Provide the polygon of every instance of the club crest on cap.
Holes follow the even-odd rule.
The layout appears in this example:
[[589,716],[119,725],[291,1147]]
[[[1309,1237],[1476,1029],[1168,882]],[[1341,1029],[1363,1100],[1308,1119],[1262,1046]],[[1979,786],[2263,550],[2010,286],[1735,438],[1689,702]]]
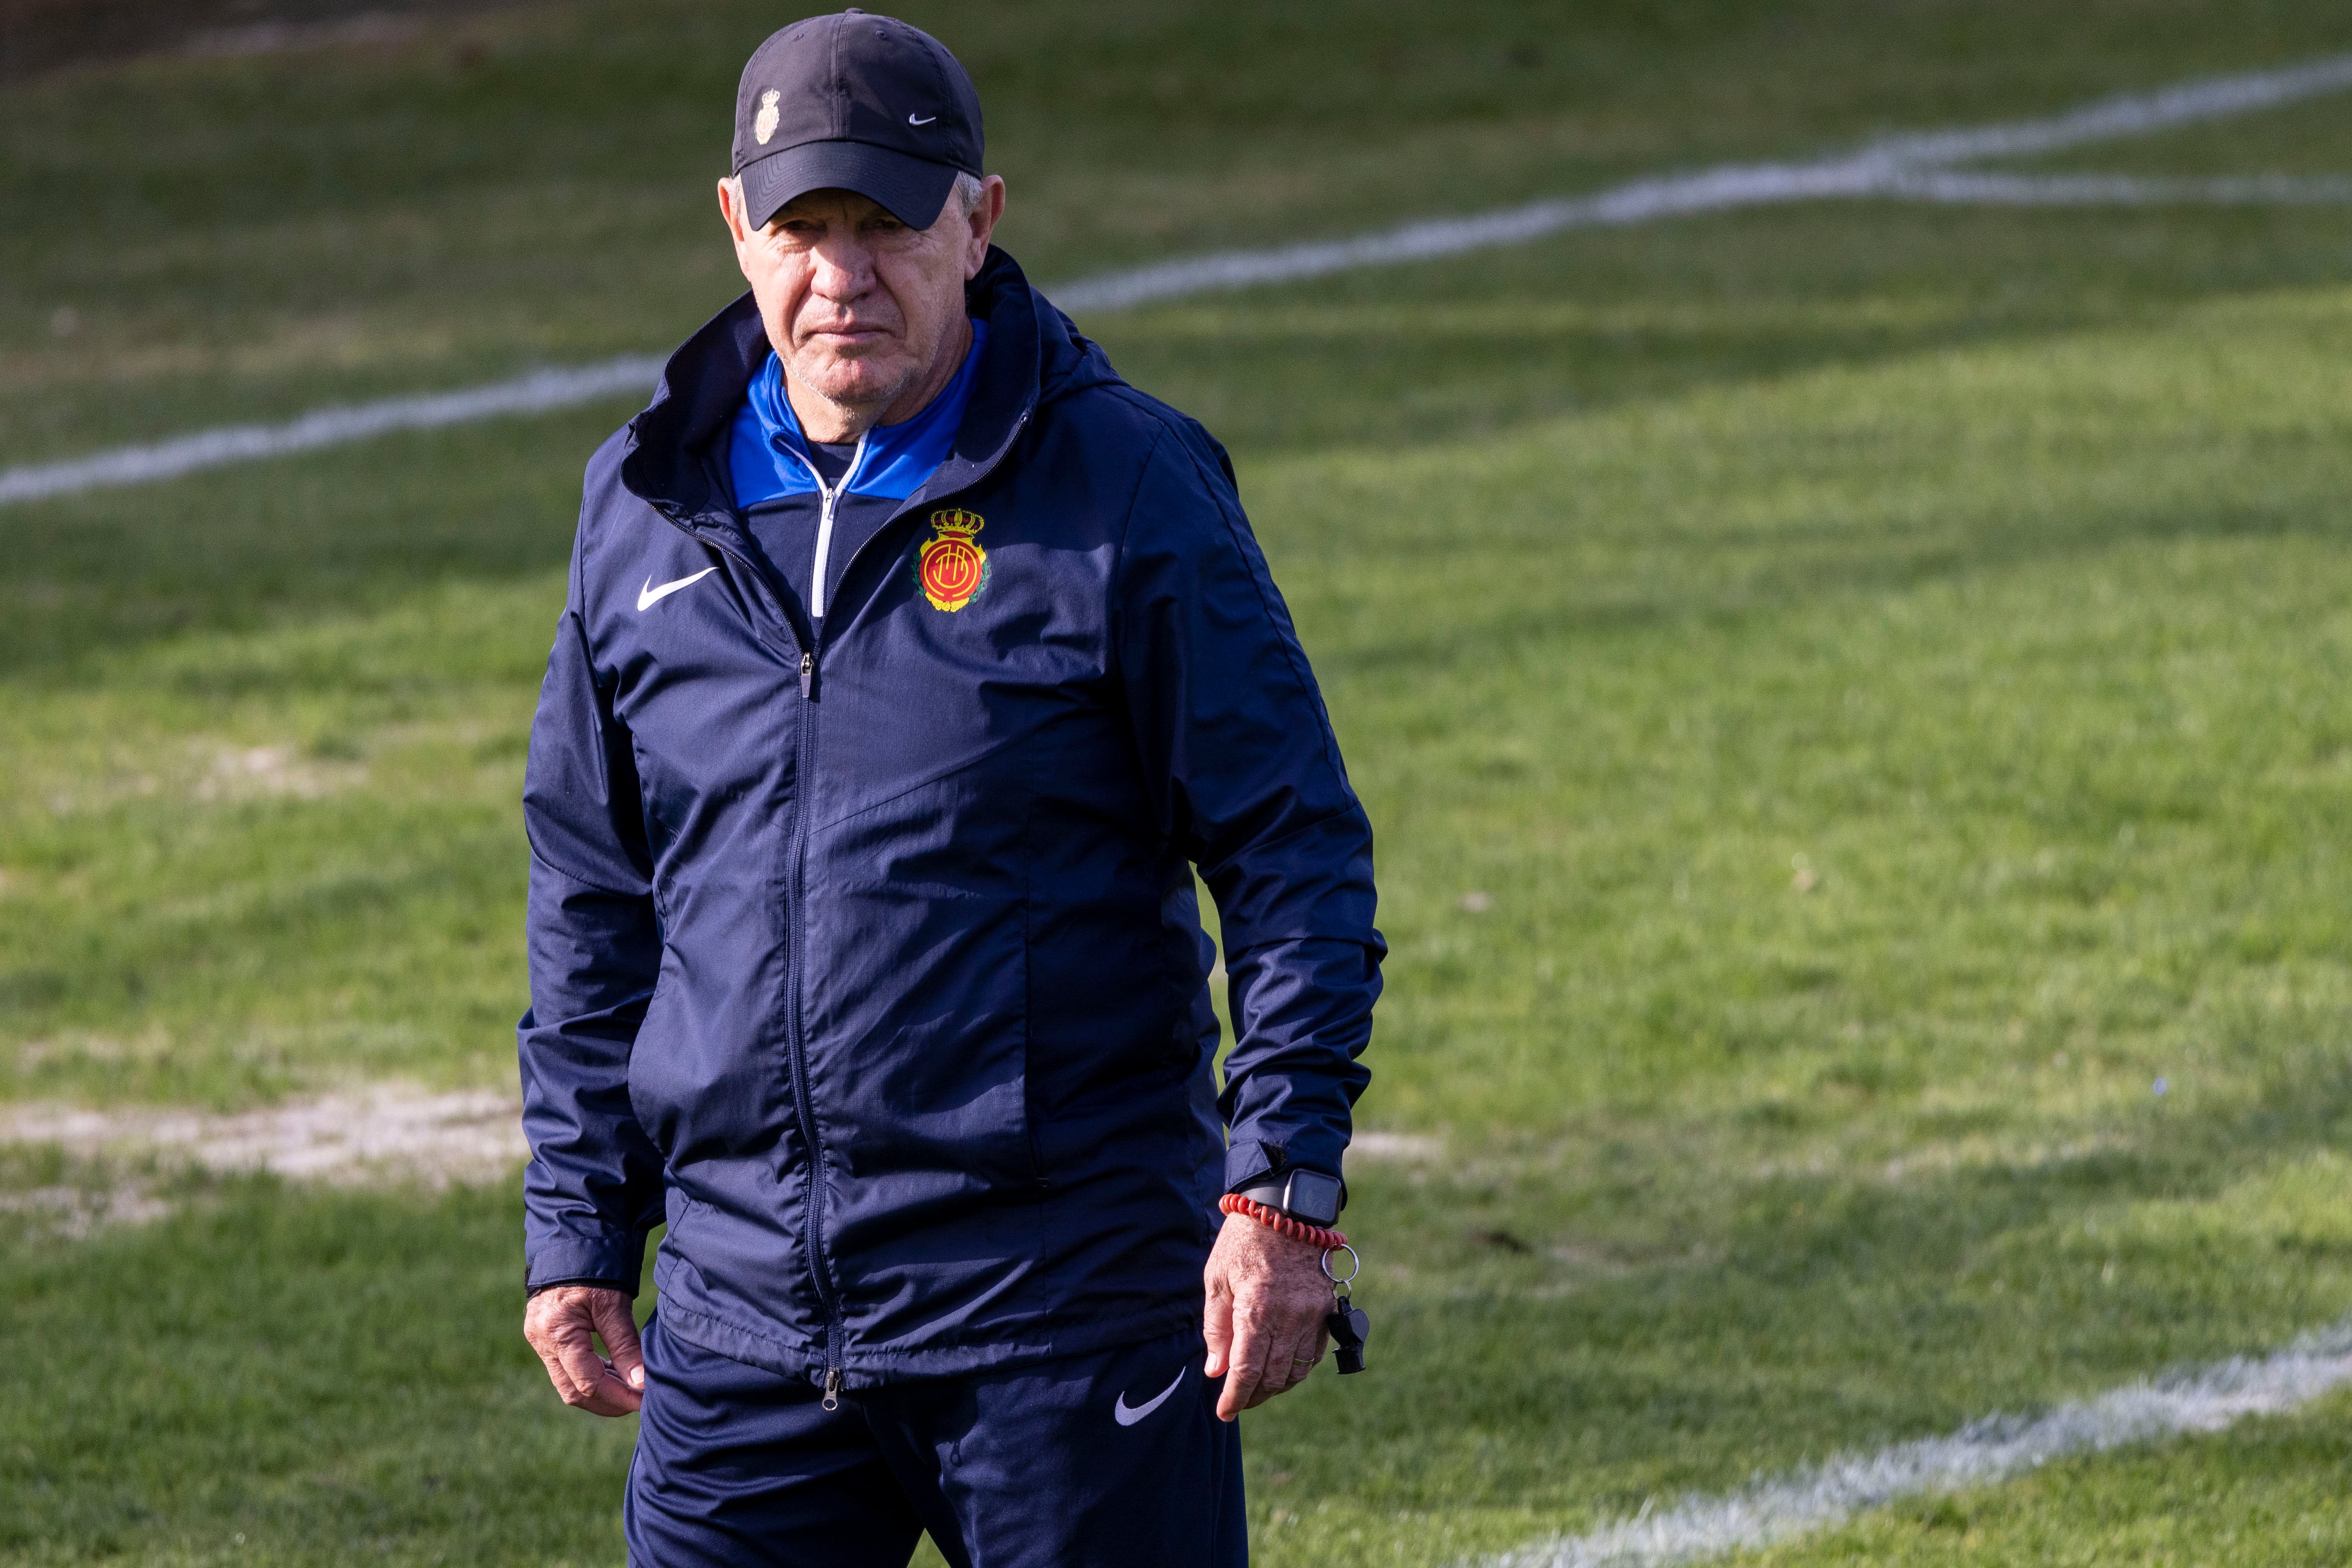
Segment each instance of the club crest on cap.
[[771,89],[763,93],[753,127],[756,142],[763,146],[771,140],[780,122],[780,90]]
[[986,552],[973,539],[985,524],[979,515],[957,508],[934,511],[929,520],[935,531],[934,538],[921,546],[915,563],[918,582],[928,601],[938,610],[958,612],[987,586],[992,569]]

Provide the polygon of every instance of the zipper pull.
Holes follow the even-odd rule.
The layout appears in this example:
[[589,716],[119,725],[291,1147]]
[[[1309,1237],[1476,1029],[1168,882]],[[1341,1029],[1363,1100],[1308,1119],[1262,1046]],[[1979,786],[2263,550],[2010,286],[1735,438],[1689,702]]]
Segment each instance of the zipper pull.
[[804,699],[812,697],[815,670],[815,657],[814,651],[803,651],[800,668],[801,689]]
[[842,1373],[838,1368],[829,1368],[826,1373],[822,1408],[828,1412],[836,1411],[839,1405],[839,1395],[842,1381]]

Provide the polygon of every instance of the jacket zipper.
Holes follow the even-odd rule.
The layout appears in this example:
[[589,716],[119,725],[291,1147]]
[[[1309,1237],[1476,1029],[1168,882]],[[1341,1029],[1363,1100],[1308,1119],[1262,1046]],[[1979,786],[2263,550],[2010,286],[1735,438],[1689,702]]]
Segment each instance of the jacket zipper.
[[[805,920],[806,858],[811,782],[814,775],[816,717],[813,694],[816,663],[815,646],[803,651],[801,668],[804,702],[801,723],[793,837],[789,955],[791,987],[787,1021],[787,1039],[796,1110],[810,1167],[804,1230],[813,1279],[825,1318],[824,1409],[836,1410],[841,1382],[841,1311],[823,1236],[827,1163],[818,1135],[810,1090],[803,1003],[806,961]],[[813,644],[821,644],[821,621],[812,632]]]
[[[825,588],[836,502],[860,470],[871,433],[870,429],[859,437],[849,466],[838,482],[828,485],[811,457],[790,445],[781,435],[772,437],[772,444],[778,452],[793,458],[805,468],[817,487],[821,500],[820,521],[814,548],[810,593],[810,613],[813,621],[821,622],[825,610]],[[813,670],[804,658],[803,670],[803,695],[807,695]]]
[[[838,1297],[824,1248],[823,1219],[825,1158],[816,1134],[813,1100],[809,1091],[803,995],[805,958],[804,906],[809,785],[814,773],[814,689],[824,633],[823,612],[824,578],[828,567],[835,503],[862,464],[868,437],[862,435],[850,466],[838,485],[827,486],[812,460],[778,440],[776,447],[807,467],[821,493],[820,526],[813,564],[810,642],[803,647],[799,670],[805,706],[801,725],[793,845],[790,969],[792,982],[787,1036],[796,1114],[810,1165],[805,1239],[813,1279],[825,1320],[822,1408],[836,1411],[843,1383],[841,1358],[842,1321]],[[1033,411],[1024,407],[999,450],[960,489],[986,478],[1024,431]],[[844,574],[868,543],[905,514],[903,507],[854,550]],[[739,552],[716,545],[741,562]]]
[[871,431],[860,435],[848,468],[835,483],[828,483],[810,455],[794,449],[779,436],[774,446],[801,462],[816,485],[821,498],[819,524],[813,557],[809,597],[812,645],[803,650],[799,671],[804,704],[801,726],[793,837],[790,951],[791,994],[787,1034],[798,1118],[810,1162],[806,1239],[812,1275],[826,1316],[823,1409],[837,1410],[841,1385],[841,1311],[823,1240],[826,1160],[817,1135],[810,1090],[803,1004],[805,967],[805,874],[810,782],[814,776],[816,654],[821,644],[830,552],[837,502],[861,468]]
[[[803,461],[820,489],[821,510],[811,585],[811,645],[803,649],[800,670],[803,693],[808,702],[802,726],[794,821],[791,955],[792,994],[787,1030],[802,1135],[810,1151],[811,1177],[806,1230],[814,1279],[826,1315],[823,1409],[836,1411],[842,1384],[840,1310],[823,1242],[824,1154],[816,1137],[813,1102],[808,1093],[805,1034],[802,1006],[805,959],[804,925],[808,795],[814,773],[814,688],[824,640],[824,587],[828,568],[835,503],[861,468],[871,429],[861,439],[839,484],[828,488],[812,460],[780,441],[777,447]],[[1011,448],[1027,425],[1033,410],[1024,408],[997,453],[959,489],[985,477]],[[845,567],[844,577],[865,549],[905,514],[904,505],[857,545]]]
[[801,689],[804,701],[800,728],[793,837],[789,952],[790,995],[787,1015],[787,1039],[796,1113],[810,1162],[804,1235],[813,1279],[825,1317],[823,1409],[837,1410],[841,1380],[841,1311],[823,1240],[826,1160],[817,1135],[808,1070],[803,1005],[806,957],[804,909],[809,786],[814,775],[816,718],[814,705],[818,648],[822,643],[825,583],[836,501],[862,464],[868,437],[861,434],[850,465],[838,483],[829,485],[810,456],[794,448],[780,436],[772,439],[776,449],[802,462],[817,487],[821,500],[820,521],[814,552],[809,598],[812,643],[803,649],[800,665]]

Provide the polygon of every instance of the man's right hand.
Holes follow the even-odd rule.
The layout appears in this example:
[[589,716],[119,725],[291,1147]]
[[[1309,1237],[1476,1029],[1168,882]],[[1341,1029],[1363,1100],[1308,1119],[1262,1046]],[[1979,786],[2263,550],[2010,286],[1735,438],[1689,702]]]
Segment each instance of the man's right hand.
[[[646,1375],[630,1297],[619,1290],[597,1286],[562,1285],[545,1289],[528,1299],[524,1324],[525,1336],[544,1364],[553,1386],[566,1404],[605,1416],[618,1416],[638,1410]],[[612,1360],[597,1354],[593,1342],[601,1335]]]

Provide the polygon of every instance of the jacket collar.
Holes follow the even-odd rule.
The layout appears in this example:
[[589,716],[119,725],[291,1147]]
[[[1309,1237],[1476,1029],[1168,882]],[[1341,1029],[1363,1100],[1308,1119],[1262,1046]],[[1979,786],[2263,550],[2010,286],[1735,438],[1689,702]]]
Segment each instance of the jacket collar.
[[[756,302],[747,291],[695,332],[668,360],[651,404],[628,425],[620,472],[623,485],[674,521],[691,529],[733,524],[733,510],[709,461],[770,351]],[[947,457],[901,511],[974,483],[999,462],[1040,404],[1082,385],[1118,379],[1101,355],[1027,280],[1010,255],[992,246],[980,273],[966,285],[967,310],[989,328],[976,382]]]
[[[950,449],[980,371],[988,332],[985,321],[971,322],[973,341],[948,384],[909,420],[875,426],[857,445],[856,459],[840,479],[845,493],[898,500],[908,499],[931,476]],[[746,513],[776,500],[817,493],[819,484],[808,462],[810,445],[788,395],[781,360],[771,353],[753,376],[730,432],[729,462],[736,507]]]

